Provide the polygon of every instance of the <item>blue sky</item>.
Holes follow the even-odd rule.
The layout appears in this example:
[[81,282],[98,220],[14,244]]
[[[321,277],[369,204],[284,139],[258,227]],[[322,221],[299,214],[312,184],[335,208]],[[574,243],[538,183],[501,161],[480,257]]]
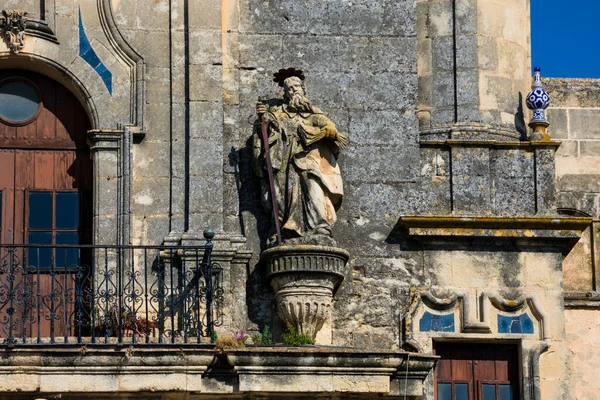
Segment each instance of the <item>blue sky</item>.
[[576,0],[572,1],[558,0],[531,0],[531,18],[532,64],[541,68],[543,77],[563,77],[600,78],[600,0]]

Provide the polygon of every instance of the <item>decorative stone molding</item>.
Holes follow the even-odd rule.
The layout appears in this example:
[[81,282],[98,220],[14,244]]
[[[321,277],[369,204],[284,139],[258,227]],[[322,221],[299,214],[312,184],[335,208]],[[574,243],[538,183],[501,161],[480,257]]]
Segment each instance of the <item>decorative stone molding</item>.
[[[495,292],[482,292],[476,302],[481,305],[473,310],[474,303],[469,300],[470,296],[465,292],[456,292],[445,298],[438,298],[425,288],[411,288],[411,304],[402,321],[403,342],[402,346],[405,350],[420,352],[424,351],[432,337],[464,337],[465,334],[490,335],[503,338],[506,334],[523,336],[537,334],[537,339],[542,340],[548,339],[548,319],[535,295],[526,296],[520,296],[514,299],[507,299]],[[505,318],[511,323],[513,319],[523,317],[530,323],[531,331],[514,332],[514,331],[501,332],[499,325],[497,330],[493,320],[494,317]],[[430,316],[437,317],[453,316],[451,329],[439,329],[423,330],[420,321]],[[471,311],[477,311],[475,316]],[[533,315],[533,320],[528,316]],[[455,316],[458,322],[454,322]],[[493,312],[492,307],[497,311]],[[522,313],[517,315],[517,311]],[[533,323],[535,328],[531,327]]]
[[144,124],[145,88],[145,64],[143,56],[127,42],[119,30],[116,23],[112,7],[111,0],[97,0],[97,6],[99,11],[100,21],[104,33],[115,54],[129,69],[131,88],[131,111],[129,124],[131,124],[130,130],[136,143],[142,141],[145,136]]
[[0,27],[2,35],[10,50],[16,54],[17,54],[24,48],[24,39],[28,12],[20,10],[2,10],[2,14],[0,17]]
[[[93,156],[94,168],[94,198],[95,210],[111,210],[107,214],[94,216],[98,220],[95,224],[94,241],[97,245],[107,240],[120,245],[131,244],[131,145],[134,137],[129,126],[123,129],[109,130],[96,129],[88,131],[88,139]],[[115,215],[118,221],[116,226],[99,223],[100,219],[105,218],[110,222]],[[102,191],[114,186],[115,198],[111,198]]]
[[393,351],[385,352],[337,348],[313,348],[270,347],[257,349],[250,348],[225,351],[228,363],[239,378],[239,391],[244,393],[261,392],[286,393],[347,393],[359,393],[376,395],[409,396],[414,399],[423,397],[423,382],[433,367],[438,356]]
[[521,296],[513,300],[506,299],[498,293],[492,292],[485,292],[481,294],[483,306],[481,310],[482,318],[483,322],[489,325],[491,320],[490,312],[488,307],[485,307],[486,304],[490,304],[498,310],[510,313],[514,313],[526,309],[530,310],[536,320],[538,327],[540,340],[545,340],[549,338],[547,322],[549,318],[543,310],[536,296],[529,296],[525,297]]
[[586,292],[568,291],[570,292],[565,292],[564,297],[565,309],[591,309],[600,310],[600,292],[596,291],[584,291]]
[[418,327],[415,324],[415,320],[420,310],[423,306],[438,312],[447,311],[454,313],[457,311],[461,318],[458,332],[463,333],[478,333],[489,334],[491,331],[488,323],[470,320],[468,311],[470,308],[469,296],[465,293],[461,292],[453,293],[450,297],[444,298],[439,298],[435,296],[429,291],[423,288],[411,288],[411,303],[408,310],[403,319],[403,347],[407,350],[419,352],[423,351],[423,347],[415,338]]
[[412,399],[423,397],[423,382],[439,357],[398,351],[363,351],[350,349],[318,347],[259,347],[220,351],[208,346],[178,344],[117,346],[108,344],[100,346],[71,344],[64,346],[43,345],[19,348],[3,353],[5,362],[0,367],[0,385],[5,398],[26,398],[51,397],[57,393],[68,398],[98,398],[108,393],[125,396],[129,393],[150,393],[159,398],[179,398],[193,392],[201,398],[249,398],[262,392],[270,392],[277,397],[295,398],[310,393],[319,398],[327,394],[334,394],[338,398],[354,394],[372,396],[407,396]]
[[262,259],[267,265],[267,276],[276,294],[277,309],[278,315],[284,324],[290,324],[298,332],[315,338],[323,326],[331,317],[331,305],[334,294],[344,278],[345,267],[349,257],[349,253],[342,249],[333,247],[313,245],[286,245],[275,247],[262,252]]
[[508,142],[520,140],[520,135],[517,131],[510,129],[511,130],[498,126],[494,126],[472,122],[459,123],[455,123],[450,126],[446,126],[422,129],[419,132],[420,142],[437,141],[443,141],[447,140],[454,141],[481,141]]
[[[94,346],[76,345],[59,347],[42,345],[36,347],[24,348],[3,354],[9,361],[7,365],[0,366],[0,383],[3,392],[18,392],[30,394],[29,398],[48,397],[42,394],[61,393],[73,398],[96,398],[102,393],[152,392],[199,391],[203,390],[203,375],[215,358],[215,350],[208,348],[201,348],[158,346],[154,347]],[[85,391],[88,395],[73,395]],[[166,373],[170,379],[164,379]]]

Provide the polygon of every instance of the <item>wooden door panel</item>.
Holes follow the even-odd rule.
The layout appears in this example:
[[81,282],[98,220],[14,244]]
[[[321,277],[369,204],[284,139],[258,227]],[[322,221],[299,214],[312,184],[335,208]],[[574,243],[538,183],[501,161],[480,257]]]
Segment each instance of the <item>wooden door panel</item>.
[[494,380],[496,375],[495,366],[495,358],[494,347],[491,345],[479,345],[474,352],[474,381],[487,381]]
[[13,243],[14,237],[14,200],[15,158],[15,150],[0,150],[0,172],[0,189],[2,192],[2,222],[0,240],[4,243]]
[[12,140],[16,138],[17,136],[17,129],[15,126],[11,126],[0,123],[0,140]]
[[76,137],[76,128],[75,120],[76,116],[75,109],[68,95],[69,93],[62,87],[56,87],[56,127],[55,140],[60,141],[74,141]]
[[[60,273],[53,275],[49,273],[35,275],[31,280],[34,288],[39,288],[40,295],[37,299],[38,303],[29,311],[31,323],[29,325],[30,337],[37,337],[39,331],[41,338],[50,338],[53,333],[54,338],[58,338],[66,336],[73,336],[74,328],[69,322],[72,321],[71,315],[74,310],[75,282],[72,275],[67,273]],[[57,293],[53,297],[52,293]]]
[[439,381],[447,385],[452,384],[454,389],[459,384],[468,384],[470,389],[470,399],[481,400],[481,384],[487,384],[496,385],[511,384],[514,400],[519,400],[519,367],[518,346],[509,344],[459,343],[444,343],[435,344],[435,353],[442,358],[436,363],[435,376],[436,389]]
[[56,94],[55,84],[49,80],[45,79],[40,79],[38,82],[42,96],[44,107],[41,111],[36,122],[37,136],[38,141],[51,140],[56,140],[56,118],[55,114]]
[[21,139],[28,142],[33,143],[37,140],[37,133],[36,124],[27,124],[29,125],[21,126],[17,127],[17,139]]
[[76,156],[76,152],[69,152],[64,151],[60,152],[55,152],[54,157],[55,173],[54,178],[54,189],[72,189],[76,187],[75,180],[78,176],[80,171],[78,169],[75,162]]
[[34,151],[15,150],[15,174],[14,215],[15,213],[14,222],[15,229],[14,240],[14,244],[19,244],[26,243],[25,233],[26,229],[26,217],[25,213],[26,195],[27,190],[35,189],[35,162]]
[[458,346],[452,350],[452,379],[456,380],[465,381],[471,381],[473,376],[473,361],[472,352],[470,348],[466,346]]
[[34,187],[29,189],[53,189],[54,183],[54,152],[48,151],[36,151],[34,154],[34,162],[35,176]]
[[[27,211],[28,193],[32,191],[75,191],[79,193],[80,225],[78,230],[80,243],[88,243],[91,236],[92,212],[92,163],[86,138],[90,125],[87,114],[75,96],[58,83],[42,75],[26,71],[0,70],[0,80],[10,77],[25,78],[39,88],[41,107],[35,118],[22,124],[13,124],[0,120],[0,189],[3,193],[2,200],[2,227],[0,238],[3,244],[18,244],[27,243]],[[52,332],[56,339],[73,334],[75,327],[71,326],[76,275],[65,269],[28,268],[28,256],[21,248],[14,252],[20,259],[20,268],[14,271],[13,278],[23,294],[25,289],[33,291],[28,303],[17,304],[15,312],[22,320],[13,327],[12,334],[18,336],[49,338]],[[7,300],[0,299],[0,319],[7,316]],[[0,271],[0,281],[7,281],[9,273]],[[57,235],[53,226],[52,235],[54,241]],[[0,331],[0,337],[6,337],[8,333]]]

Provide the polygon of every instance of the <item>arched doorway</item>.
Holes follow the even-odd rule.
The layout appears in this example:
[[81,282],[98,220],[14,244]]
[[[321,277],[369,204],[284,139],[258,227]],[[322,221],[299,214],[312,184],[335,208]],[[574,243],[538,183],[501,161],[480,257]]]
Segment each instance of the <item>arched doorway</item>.
[[[75,280],[72,275],[81,270],[73,267],[86,263],[84,251],[60,246],[91,243],[92,227],[92,163],[86,136],[90,123],[86,112],[74,95],[57,82],[41,74],[19,70],[0,70],[0,172],[0,243],[3,247],[0,289],[13,293],[12,297],[0,296],[0,336],[66,336],[73,327],[69,327],[66,316],[72,312]],[[13,245],[46,245],[55,247],[13,247],[13,254],[7,250]],[[14,290],[14,285],[22,285],[22,290]],[[28,291],[33,291],[37,295],[28,297]]]

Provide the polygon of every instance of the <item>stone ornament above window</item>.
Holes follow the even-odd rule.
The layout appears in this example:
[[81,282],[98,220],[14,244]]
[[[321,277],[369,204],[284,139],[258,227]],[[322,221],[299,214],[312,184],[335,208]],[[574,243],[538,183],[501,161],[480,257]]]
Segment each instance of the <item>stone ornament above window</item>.
[[430,349],[432,338],[461,338],[498,339],[505,338],[509,335],[517,335],[524,339],[526,334],[528,340],[546,340],[548,336],[547,318],[535,296],[526,296],[520,295],[508,300],[497,292],[484,292],[476,296],[466,292],[449,292],[441,291],[442,297],[426,288],[411,288],[411,303],[401,322],[403,341],[402,346],[405,350],[420,352]]
[[22,50],[24,46],[24,40],[27,18],[26,19],[27,12],[20,10],[2,10],[2,14],[0,17],[0,28],[2,36],[10,50],[16,54]]

